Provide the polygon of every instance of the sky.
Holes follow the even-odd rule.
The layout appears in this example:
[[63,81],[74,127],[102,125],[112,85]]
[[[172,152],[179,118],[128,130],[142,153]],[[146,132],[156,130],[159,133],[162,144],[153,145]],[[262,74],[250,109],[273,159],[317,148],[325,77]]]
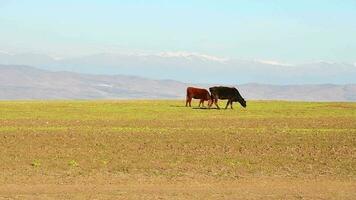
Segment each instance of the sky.
[[0,0],[0,51],[12,53],[38,53],[61,57],[67,57],[101,53],[149,53],[172,52],[194,52],[219,57],[252,60],[262,60],[277,61],[285,63],[301,63],[319,60],[338,62],[356,63],[356,0],[348,0],[225,0],[214,1],[204,0],[180,0],[174,1],[154,0],[148,1],[126,0]]

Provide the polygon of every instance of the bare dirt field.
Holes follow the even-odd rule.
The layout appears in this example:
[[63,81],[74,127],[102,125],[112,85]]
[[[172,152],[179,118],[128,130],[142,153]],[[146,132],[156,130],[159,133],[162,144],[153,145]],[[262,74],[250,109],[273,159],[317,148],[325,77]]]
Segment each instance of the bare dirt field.
[[234,110],[201,109],[184,107],[184,101],[148,100],[133,101],[0,101],[0,199],[356,199],[356,103],[324,103],[265,101],[251,101],[245,110],[236,105]]

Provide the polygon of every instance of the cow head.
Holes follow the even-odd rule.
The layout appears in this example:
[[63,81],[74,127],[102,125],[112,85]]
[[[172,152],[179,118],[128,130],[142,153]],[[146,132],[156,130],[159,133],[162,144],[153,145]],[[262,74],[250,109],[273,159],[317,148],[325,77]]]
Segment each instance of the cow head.
[[247,106],[246,102],[242,97],[239,102],[245,109]]
[[242,107],[246,108],[247,106],[246,101],[241,97],[236,97],[232,100],[235,102],[239,102],[240,103]]
[[240,103],[242,107],[246,108],[247,106],[245,99],[241,96],[237,89],[235,87],[235,96],[234,100],[235,102],[239,102]]

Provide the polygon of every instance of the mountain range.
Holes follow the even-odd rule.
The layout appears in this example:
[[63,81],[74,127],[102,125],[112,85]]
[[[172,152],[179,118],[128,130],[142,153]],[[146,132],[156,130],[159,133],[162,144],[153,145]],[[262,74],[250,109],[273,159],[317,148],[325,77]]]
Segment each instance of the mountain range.
[[12,54],[4,52],[0,52],[0,64],[9,65],[23,65],[34,66],[40,69],[52,71],[64,71],[91,74],[114,75],[112,74],[131,75],[153,79],[169,79],[189,83],[206,83],[229,84],[259,83],[263,84],[284,85],[318,84],[322,84],[326,83],[342,85],[355,83],[356,71],[356,64],[351,63],[316,61],[299,64],[293,64],[267,60],[241,60],[203,54],[199,53],[181,52],[141,53],[124,54],[114,53],[105,53],[90,55],[63,58],[39,54],[31,54],[27,53],[19,54]]
[[[89,74],[65,71],[51,71],[23,65],[0,65],[0,99],[4,100],[25,99],[130,99],[134,98],[155,99],[159,98],[168,99],[184,99],[186,86],[192,86],[203,87],[207,88],[214,85],[220,85],[219,83],[213,84],[206,84],[188,83],[172,80],[158,80],[136,76],[118,75],[101,75]],[[277,85],[265,84],[250,83],[237,85],[231,84],[226,85],[237,87],[243,96],[248,100],[291,100],[314,101],[356,101],[356,84],[319,84],[297,85]]]

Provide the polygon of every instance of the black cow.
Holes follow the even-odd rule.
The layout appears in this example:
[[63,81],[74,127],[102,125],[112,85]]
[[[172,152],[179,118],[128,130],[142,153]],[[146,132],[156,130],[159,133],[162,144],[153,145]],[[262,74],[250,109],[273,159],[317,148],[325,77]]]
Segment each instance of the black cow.
[[232,105],[234,101],[235,102],[239,102],[245,109],[246,105],[246,102],[239,92],[235,87],[227,87],[219,86],[217,87],[213,87],[209,88],[209,90],[211,94],[212,100],[210,106],[209,104],[209,109],[215,102],[215,104],[219,110],[220,108],[217,103],[218,101],[218,99],[228,99],[228,100],[227,104],[225,108],[226,110],[229,104],[231,105],[231,109],[233,109]]

